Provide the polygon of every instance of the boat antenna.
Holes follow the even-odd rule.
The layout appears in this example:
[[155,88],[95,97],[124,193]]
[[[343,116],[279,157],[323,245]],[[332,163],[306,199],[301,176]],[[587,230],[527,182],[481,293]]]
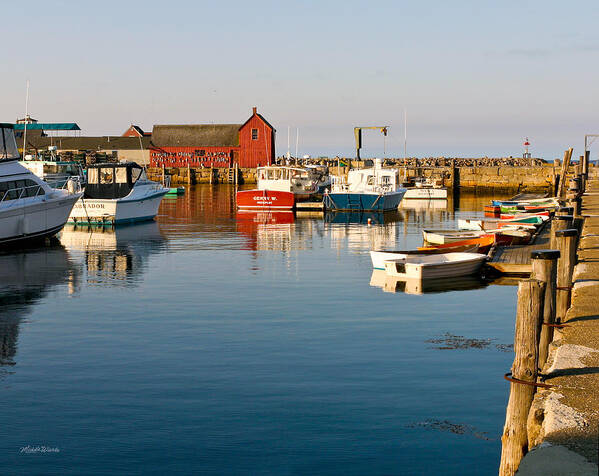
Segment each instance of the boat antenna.
[[404,166],[407,154],[407,110],[408,109],[404,108]]
[[296,128],[296,147],[295,151],[296,165],[298,162],[298,155],[299,137],[299,128]]
[[26,92],[25,111],[24,130],[23,143],[23,147],[22,160],[25,160],[27,141],[26,143],[27,133],[28,109],[29,93],[29,86],[30,84],[28,79],[26,82]]
[[287,151],[287,157],[286,157],[289,164],[290,154],[290,127],[288,124],[288,129],[287,146],[288,144]]

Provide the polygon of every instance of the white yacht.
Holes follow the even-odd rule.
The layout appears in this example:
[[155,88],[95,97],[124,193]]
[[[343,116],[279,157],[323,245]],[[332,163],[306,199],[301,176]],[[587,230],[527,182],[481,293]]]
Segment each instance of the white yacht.
[[133,162],[124,163],[104,163],[88,165],[87,170],[87,182],[84,195],[74,206],[69,219],[69,223],[82,224],[122,224],[154,219],[157,213],[160,202],[169,189],[156,182],[148,180],[144,168]]
[[54,189],[19,163],[20,155],[17,147],[12,124],[0,124],[0,246],[11,245],[52,236],[63,228],[75,203],[82,195],[74,181],[69,183],[67,189]]

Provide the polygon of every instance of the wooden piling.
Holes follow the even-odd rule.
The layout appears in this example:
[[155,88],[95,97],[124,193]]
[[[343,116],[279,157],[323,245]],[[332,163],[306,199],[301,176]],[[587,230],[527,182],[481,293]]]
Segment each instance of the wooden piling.
[[557,246],[560,251],[560,258],[558,259],[557,278],[556,309],[556,319],[560,322],[564,322],[565,316],[570,304],[572,277],[573,270],[576,263],[576,250],[578,230],[570,228],[562,230],[556,232],[556,240]]
[[555,213],[556,216],[564,216],[573,215],[574,210],[573,207],[569,206],[562,206],[564,207],[559,207]]
[[[536,383],[538,363],[538,340],[543,309],[544,283],[534,279],[521,280],[518,289],[518,302],[514,346],[515,356],[512,368],[512,378],[529,383]],[[513,476],[517,470],[521,460],[528,450],[527,419],[535,391],[535,387],[521,383],[511,382],[509,399],[506,411],[506,419],[502,439],[502,449],[499,476]]]
[[548,354],[548,348],[550,343],[553,339],[553,328],[550,326],[555,323],[556,309],[557,262],[560,255],[560,250],[536,250],[531,253],[531,261],[532,267],[531,278],[545,283],[543,314],[540,332],[539,347],[538,368],[542,369],[546,362]]
[[166,186],[165,175],[165,166],[166,165],[162,164],[162,182],[163,186]]
[[576,218],[580,217],[581,213],[581,202],[580,198],[573,198],[575,199],[568,200],[566,203],[567,206],[572,208],[572,215]]
[[189,162],[187,165],[187,181],[188,185],[191,185],[191,170]]
[[564,197],[566,192],[567,175],[573,150],[574,149],[570,148],[564,153],[564,159],[563,159],[557,196],[560,198]]
[[555,215],[552,220],[551,224],[550,243],[550,249],[559,249],[556,240],[555,235],[557,231],[563,230],[571,227],[573,217],[570,215]]

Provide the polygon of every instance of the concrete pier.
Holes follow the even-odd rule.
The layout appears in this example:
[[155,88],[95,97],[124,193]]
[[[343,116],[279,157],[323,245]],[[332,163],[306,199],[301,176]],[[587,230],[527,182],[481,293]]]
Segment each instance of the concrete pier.
[[577,253],[578,262],[574,270],[571,305],[566,314],[564,328],[556,329],[548,360],[542,371],[552,388],[540,390],[536,394],[528,419],[528,435],[530,451],[521,462],[517,475],[598,475],[599,457],[599,175],[592,172],[582,199],[582,210],[583,221]]

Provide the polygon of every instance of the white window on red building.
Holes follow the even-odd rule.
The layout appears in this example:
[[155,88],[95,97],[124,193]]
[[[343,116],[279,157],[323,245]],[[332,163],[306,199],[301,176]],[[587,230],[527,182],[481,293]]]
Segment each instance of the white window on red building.
[[251,131],[252,140],[258,140],[258,129],[254,128]]

